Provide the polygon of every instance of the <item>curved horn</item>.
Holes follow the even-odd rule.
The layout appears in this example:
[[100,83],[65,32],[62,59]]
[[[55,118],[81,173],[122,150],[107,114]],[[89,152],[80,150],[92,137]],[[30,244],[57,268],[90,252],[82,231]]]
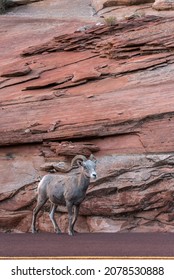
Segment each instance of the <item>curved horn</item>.
[[[62,168],[59,166],[55,164],[51,166],[55,169],[55,170],[61,172],[66,173],[70,171],[74,168],[79,167],[78,161],[86,161],[87,159],[85,156],[81,155],[77,155],[72,159],[70,167],[63,169],[65,168]],[[77,165],[74,164],[77,163]]]
[[85,161],[88,159],[83,155],[77,155],[72,159],[71,163],[71,167],[75,166],[74,165],[74,163],[78,162],[80,160],[81,161]]

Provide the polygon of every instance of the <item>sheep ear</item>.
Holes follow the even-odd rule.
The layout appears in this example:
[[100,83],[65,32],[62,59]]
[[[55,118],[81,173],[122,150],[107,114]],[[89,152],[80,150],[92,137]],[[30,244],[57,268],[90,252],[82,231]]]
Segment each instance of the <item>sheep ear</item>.
[[91,160],[96,163],[97,161],[93,154],[91,154],[89,158]]

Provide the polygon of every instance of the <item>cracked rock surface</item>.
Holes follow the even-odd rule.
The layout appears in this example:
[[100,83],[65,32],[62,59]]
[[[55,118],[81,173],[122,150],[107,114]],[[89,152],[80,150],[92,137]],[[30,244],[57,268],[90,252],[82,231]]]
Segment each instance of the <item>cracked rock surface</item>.
[[[37,185],[41,177],[48,172],[55,172],[54,166],[59,163],[69,165],[71,158],[78,153],[88,156],[92,153],[98,158],[97,172],[99,178],[89,186],[86,198],[80,207],[80,214],[75,229],[80,232],[119,232],[128,231],[137,232],[174,231],[173,199],[174,191],[174,96],[173,92],[174,84],[173,78],[174,66],[174,18],[148,15],[137,18],[133,17],[116,22],[113,26],[84,19],[80,21],[73,19],[69,20],[14,17],[1,16],[0,21],[1,43],[0,52],[0,159],[0,232],[30,232],[32,212],[36,202],[36,194]],[[47,203],[38,218],[38,228],[43,231],[53,231],[48,215],[50,203]],[[62,205],[57,208],[60,229],[67,231],[67,211]]]

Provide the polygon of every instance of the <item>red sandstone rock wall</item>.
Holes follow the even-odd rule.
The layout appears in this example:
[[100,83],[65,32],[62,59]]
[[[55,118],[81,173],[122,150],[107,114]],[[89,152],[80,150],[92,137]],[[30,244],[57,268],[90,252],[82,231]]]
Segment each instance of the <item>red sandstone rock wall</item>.
[[[174,174],[173,170],[174,162],[174,122],[174,111],[173,107],[174,99],[173,89],[174,53],[174,19],[150,16],[136,19],[131,19],[120,22],[113,26],[93,26],[85,31],[73,33],[67,30],[67,34],[60,35],[58,27],[53,27],[48,39],[43,42],[38,38],[30,43],[24,42],[17,48],[18,41],[14,42],[14,52],[10,57],[5,47],[8,41],[7,36],[2,46],[4,50],[0,71],[0,168],[1,172],[0,183],[0,231],[29,232],[33,208],[36,202],[36,191],[39,180],[45,173],[40,167],[51,161],[64,161],[68,164],[73,155],[77,153],[89,155],[92,151],[98,159],[97,171],[99,176],[96,182],[92,183],[88,191],[87,196],[80,209],[80,215],[76,225],[76,230],[82,232],[110,231],[114,232],[121,231],[173,231],[174,227],[173,216]],[[38,220],[40,230],[52,231],[52,227],[48,218],[49,202],[44,208]],[[67,231],[67,218],[66,209],[59,207],[58,212],[58,219],[62,230]]]

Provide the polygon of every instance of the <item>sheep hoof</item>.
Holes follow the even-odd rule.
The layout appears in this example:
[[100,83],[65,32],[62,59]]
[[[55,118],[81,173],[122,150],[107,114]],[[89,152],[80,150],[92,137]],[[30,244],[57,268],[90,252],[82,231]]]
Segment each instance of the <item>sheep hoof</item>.
[[36,234],[38,231],[39,230],[32,230],[32,234]]

